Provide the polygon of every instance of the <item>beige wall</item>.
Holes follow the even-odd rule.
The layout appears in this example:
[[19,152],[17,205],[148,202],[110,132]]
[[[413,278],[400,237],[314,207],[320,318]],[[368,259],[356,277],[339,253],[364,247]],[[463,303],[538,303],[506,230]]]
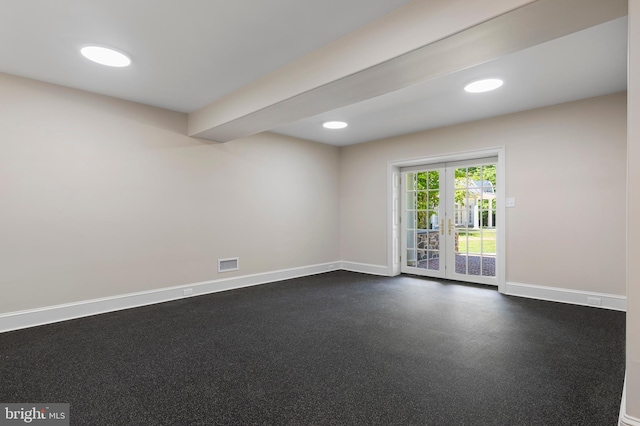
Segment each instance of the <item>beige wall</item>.
[[507,282],[625,295],[625,196],[626,162],[626,97],[623,93],[570,103],[343,148],[341,155],[341,260],[387,266],[387,162],[503,146],[506,151],[506,197],[516,197],[517,208],[507,209],[506,249],[507,253]]
[[[2,266],[0,313],[340,260],[387,266],[387,219],[386,180],[387,162],[505,145],[506,149],[507,196],[517,198],[517,208],[507,210],[507,281],[521,283],[624,295],[625,130],[626,96],[618,94],[343,148],[337,148],[266,133],[226,144],[212,144],[186,137],[186,115],[7,75],[0,74],[0,225]],[[241,271],[218,275],[217,258],[240,256]]]
[[636,419],[635,425],[640,417],[640,246],[635,242],[640,241],[640,123],[640,76],[640,0],[629,0],[629,45],[628,104],[628,198],[627,275],[627,374],[626,414]]
[[[210,144],[186,137],[187,117],[185,115],[8,75],[0,73],[0,258],[3,262],[0,271],[0,313],[230,277],[322,263],[338,260],[339,176],[339,148],[268,134],[260,135],[222,145]],[[217,275],[217,258],[240,256],[241,271]]]

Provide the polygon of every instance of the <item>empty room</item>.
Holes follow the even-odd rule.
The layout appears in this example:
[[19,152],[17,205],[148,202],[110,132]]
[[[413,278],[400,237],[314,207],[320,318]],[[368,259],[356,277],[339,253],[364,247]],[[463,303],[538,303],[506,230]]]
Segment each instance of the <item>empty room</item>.
[[0,424],[117,425],[371,424],[390,425],[640,425],[640,244],[640,120],[640,0],[366,0],[205,2],[0,0]]

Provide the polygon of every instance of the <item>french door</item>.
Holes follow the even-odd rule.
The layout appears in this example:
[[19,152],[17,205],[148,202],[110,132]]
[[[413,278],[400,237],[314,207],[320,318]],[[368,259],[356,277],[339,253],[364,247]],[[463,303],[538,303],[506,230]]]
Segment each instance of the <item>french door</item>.
[[494,285],[499,285],[496,277],[497,249],[497,233],[496,207],[497,191],[496,180],[497,158],[435,164],[401,169],[402,241],[401,272],[406,273]]

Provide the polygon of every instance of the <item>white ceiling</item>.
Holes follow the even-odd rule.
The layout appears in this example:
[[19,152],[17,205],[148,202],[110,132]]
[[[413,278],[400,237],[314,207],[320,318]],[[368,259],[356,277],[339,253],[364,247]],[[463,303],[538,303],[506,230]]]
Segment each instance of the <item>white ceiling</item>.
[[[405,4],[411,0],[217,0],[0,0],[0,72],[8,73],[183,112],[191,112],[291,62]],[[122,69],[108,68],[89,62],[79,54],[80,47],[91,42],[111,46],[129,53],[133,60],[132,66]]]
[[[197,0],[168,1],[150,0],[0,0],[0,71],[182,112],[190,112],[210,103],[409,2],[405,0],[325,0],[321,2],[296,0],[245,0],[223,1]],[[336,145],[346,145],[553,104],[626,90],[626,17],[416,86],[276,128],[275,132]],[[79,47],[89,43],[111,45],[132,55],[133,65],[127,68],[108,68],[86,61],[79,53]],[[503,88],[489,94],[469,95],[461,87],[471,79],[497,75],[505,80]],[[345,119],[351,124],[346,130],[329,132],[319,125],[327,119]]]
[[[274,132],[330,144],[342,146],[520,111],[627,90],[627,18],[623,17],[486,63],[417,85],[289,124],[272,130]],[[497,76],[505,81],[504,86],[494,92],[479,94],[468,94],[462,89],[470,81]],[[342,130],[326,130],[320,124],[332,120],[348,121],[349,127]]]

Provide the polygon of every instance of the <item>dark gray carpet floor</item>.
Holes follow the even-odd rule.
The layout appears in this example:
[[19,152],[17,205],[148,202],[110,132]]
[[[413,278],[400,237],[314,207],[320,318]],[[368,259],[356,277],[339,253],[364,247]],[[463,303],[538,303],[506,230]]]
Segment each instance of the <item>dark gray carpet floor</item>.
[[616,425],[624,376],[624,313],[503,296],[491,288],[411,277],[376,277],[341,271],[118,312],[29,329],[0,334],[0,402],[70,402],[72,425],[215,425],[219,424],[328,425]]

